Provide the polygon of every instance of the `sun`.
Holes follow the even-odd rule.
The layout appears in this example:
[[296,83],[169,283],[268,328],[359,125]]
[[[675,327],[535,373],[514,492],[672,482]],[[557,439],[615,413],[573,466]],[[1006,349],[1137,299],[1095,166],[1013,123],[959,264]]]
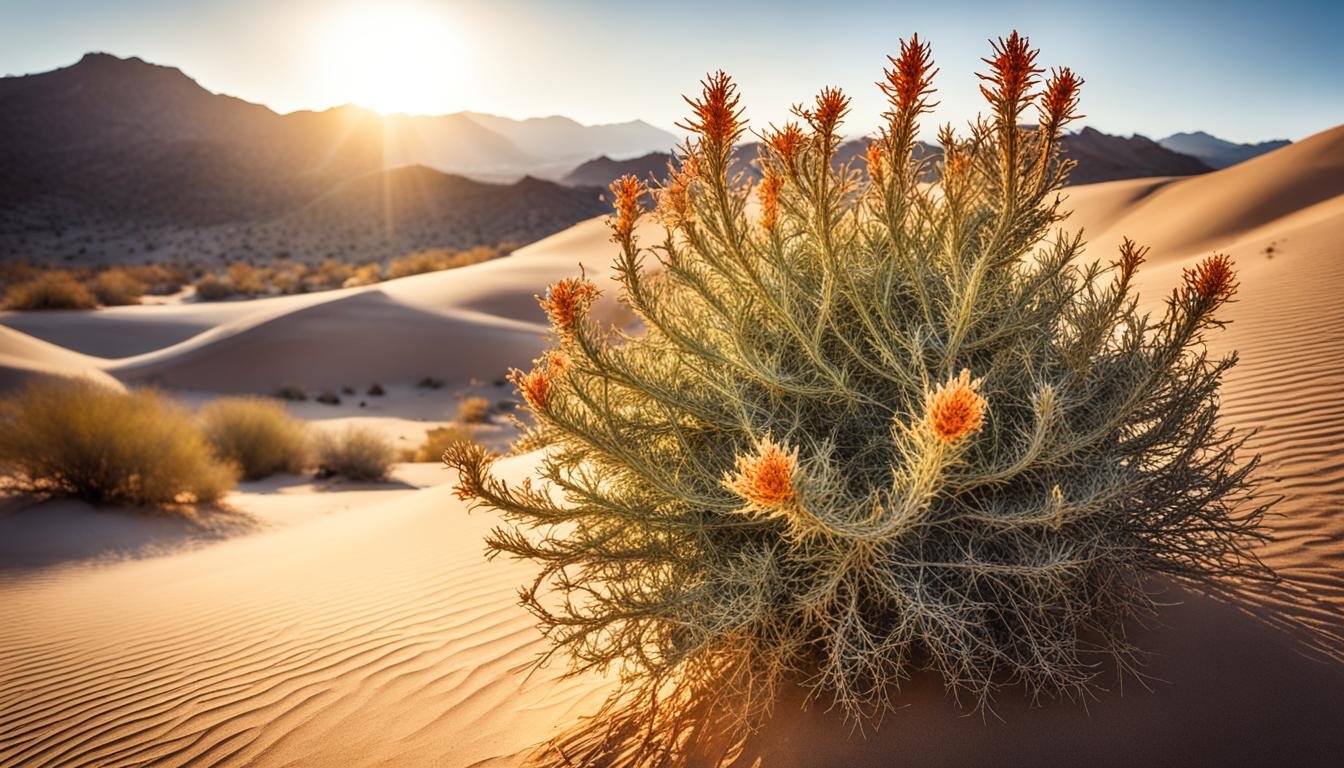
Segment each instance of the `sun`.
[[342,101],[370,108],[385,114],[399,113],[422,114],[450,111],[456,83],[462,82],[469,59],[464,40],[440,9],[414,4],[371,3],[347,8],[327,18],[319,35],[316,50],[327,91]]

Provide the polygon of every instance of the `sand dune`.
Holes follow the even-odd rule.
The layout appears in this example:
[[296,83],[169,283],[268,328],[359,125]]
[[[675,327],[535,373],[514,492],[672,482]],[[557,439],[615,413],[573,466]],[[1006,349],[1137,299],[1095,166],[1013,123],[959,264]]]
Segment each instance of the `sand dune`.
[[[542,349],[546,326],[533,296],[557,279],[586,271],[601,282],[608,297],[598,308],[597,316],[613,319],[615,287],[603,277],[609,273],[608,228],[599,217],[524,248],[509,257],[454,270],[418,275],[360,288],[235,302],[140,306],[77,312],[9,313],[0,318],[0,363],[15,369],[0,380],[0,389],[12,386],[50,362],[63,373],[73,370],[105,371],[122,380],[174,388],[216,391],[271,391],[287,382],[325,389],[365,381],[411,381],[431,375],[457,384],[478,377],[494,378],[512,366],[524,366]],[[28,360],[27,368],[5,360]]]
[[[487,513],[465,514],[444,485],[436,485],[203,547],[110,565],[74,564],[0,574],[0,765],[516,765],[527,749],[597,706],[611,682],[593,677],[558,682],[555,668],[530,673],[527,665],[545,646],[512,594],[530,573],[527,564],[483,560],[480,536],[496,521]],[[1151,692],[1131,680],[1083,705],[1052,701],[1035,710],[1006,696],[992,717],[962,717],[933,679],[912,680],[901,708],[865,738],[829,715],[785,702],[743,758],[768,766],[1334,764],[1344,745],[1344,517],[1338,513],[1344,498],[1344,258],[1344,130],[1337,129],[1223,171],[1188,179],[1121,182],[1067,190],[1099,258],[1123,232],[1154,246],[1138,284],[1147,305],[1157,308],[1184,268],[1214,248],[1229,250],[1238,262],[1243,289],[1224,316],[1232,323],[1211,339],[1215,353],[1236,350],[1242,359],[1225,384],[1227,422],[1260,430],[1250,445],[1265,456],[1263,471],[1284,500],[1269,523],[1277,537],[1262,552],[1285,581],[1225,603],[1159,584],[1171,601],[1160,626],[1141,630],[1141,644],[1153,651]],[[212,389],[259,385],[275,372],[385,379],[445,362],[460,376],[495,377],[510,355],[531,355],[541,332],[530,295],[583,260],[591,274],[604,271],[612,253],[599,222],[587,222],[498,262],[326,296],[303,306],[237,306],[203,332],[153,352],[114,362],[65,353],[14,331],[0,331],[0,361],[35,355],[34,367],[65,365]],[[524,476],[532,458],[508,459],[505,473]],[[253,508],[262,515],[283,506],[271,496]],[[420,483],[451,479],[426,472]],[[400,354],[379,352],[394,340]]]

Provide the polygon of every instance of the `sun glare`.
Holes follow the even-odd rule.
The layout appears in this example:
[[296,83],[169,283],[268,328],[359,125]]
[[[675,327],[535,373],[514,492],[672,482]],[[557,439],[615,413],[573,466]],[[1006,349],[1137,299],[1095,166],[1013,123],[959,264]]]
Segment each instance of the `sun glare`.
[[342,101],[360,105],[385,113],[429,113],[451,111],[454,84],[461,81],[469,58],[460,35],[439,10],[419,5],[372,4],[348,8],[327,19],[318,41],[317,52],[328,91]]

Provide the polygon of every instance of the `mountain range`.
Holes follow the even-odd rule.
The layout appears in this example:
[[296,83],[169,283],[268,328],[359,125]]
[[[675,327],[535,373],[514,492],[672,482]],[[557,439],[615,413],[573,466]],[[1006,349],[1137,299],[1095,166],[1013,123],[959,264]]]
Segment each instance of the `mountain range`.
[[[415,249],[529,242],[606,211],[601,188],[625,172],[653,178],[665,172],[677,136],[642,121],[590,126],[559,116],[518,120],[470,111],[438,116],[383,115],[355,106],[279,114],[262,105],[207,90],[177,68],[92,52],[71,66],[37,74],[0,78],[0,259],[85,263],[140,261],[165,258],[210,262],[275,258],[365,260],[393,258]],[[1158,143],[1140,136],[1124,138],[1086,128],[1065,138],[1065,152],[1079,162],[1071,181],[1079,183],[1146,176],[1197,174],[1278,145],[1235,145],[1204,134],[1177,134]],[[752,174],[757,145],[738,147],[738,168]],[[857,139],[841,146],[839,163],[862,154],[868,139]],[[921,151],[937,155],[938,148],[921,144]]]
[[1236,144],[1201,131],[1190,133],[1177,133],[1159,140],[1157,143],[1170,150],[1197,158],[1214,169],[1225,168],[1285,146],[1292,142],[1285,140],[1276,140],[1247,144]]

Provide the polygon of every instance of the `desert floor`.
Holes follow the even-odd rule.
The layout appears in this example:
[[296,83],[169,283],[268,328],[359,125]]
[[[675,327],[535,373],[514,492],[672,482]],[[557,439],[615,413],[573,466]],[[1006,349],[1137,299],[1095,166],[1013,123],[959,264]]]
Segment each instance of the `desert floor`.
[[[227,500],[231,510],[188,519],[10,499],[0,510],[0,765],[515,765],[536,744],[598,706],[612,682],[595,676],[561,680],[562,667],[530,668],[543,645],[530,616],[515,605],[515,589],[529,578],[526,564],[483,558],[482,535],[496,522],[488,512],[467,513],[451,493],[451,472],[435,464],[402,464],[388,484],[358,485],[291,476],[245,484]],[[1131,677],[1085,702],[1028,703],[1005,696],[990,713],[963,713],[934,680],[915,678],[877,732],[860,733],[825,712],[784,702],[742,759],[767,766],[1335,764],[1344,747],[1344,316],[1344,134],[1341,127],[1226,170],[1197,177],[1114,182],[1066,189],[1069,229],[1084,228],[1094,258],[1110,258],[1122,235],[1153,247],[1139,287],[1146,303],[1157,308],[1187,266],[1217,249],[1234,255],[1242,289],[1211,349],[1241,355],[1225,386],[1226,423],[1259,431],[1251,442],[1282,501],[1269,523],[1277,537],[1262,553],[1284,581],[1223,602],[1156,583],[1169,599],[1158,626],[1136,629],[1139,644],[1152,652],[1147,688]],[[336,407],[300,403],[293,412],[325,428],[360,419],[413,446],[469,392],[508,400],[502,374],[537,355],[544,331],[532,295],[583,264],[590,276],[605,275],[613,254],[603,222],[594,219],[493,262],[356,289],[244,302],[152,305],[85,312],[0,315],[0,388],[37,376],[80,373],[122,383],[152,383],[194,402],[220,392],[269,391],[285,383],[358,392]],[[505,459],[505,475],[526,476],[532,456]],[[425,375],[446,380],[440,391],[413,387]],[[383,399],[361,395],[373,381],[388,387]]]

